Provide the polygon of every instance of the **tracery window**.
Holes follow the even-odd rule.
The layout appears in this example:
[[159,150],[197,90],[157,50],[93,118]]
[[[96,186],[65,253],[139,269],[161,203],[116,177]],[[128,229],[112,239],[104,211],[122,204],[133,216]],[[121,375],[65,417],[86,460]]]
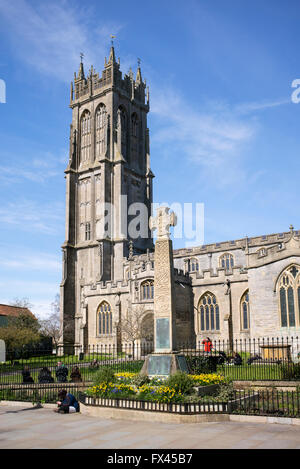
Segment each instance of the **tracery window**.
[[209,331],[220,330],[220,319],[219,306],[217,302],[216,296],[209,292],[206,292],[200,299],[198,305],[198,317],[199,331]]
[[192,258],[187,260],[187,271],[190,272],[198,272],[199,270],[199,263],[197,259]]
[[121,107],[118,110],[118,140],[119,150],[123,156],[123,157],[127,158],[127,122],[125,110]]
[[80,135],[81,153],[80,162],[82,163],[87,161],[90,160],[91,146],[91,117],[89,111],[85,111],[82,116],[81,118]]
[[95,145],[96,157],[100,156],[105,155],[106,149],[106,140],[107,122],[107,118],[106,109],[104,104],[101,104],[97,110],[96,114],[95,123],[95,130],[96,140]]
[[105,335],[112,334],[112,315],[111,306],[105,301],[103,301],[100,305],[97,312],[98,334]]
[[248,330],[250,327],[250,314],[249,295],[249,290],[247,290],[243,295],[241,299],[241,329],[244,330]]
[[226,271],[230,271],[233,269],[234,265],[234,260],[233,255],[229,253],[224,253],[220,258],[220,267],[226,270]]
[[300,327],[300,266],[292,265],[283,272],[280,277],[279,282],[279,295],[280,315],[280,319],[281,327]]
[[141,296],[142,300],[154,299],[154,281],[152,280],[145,280],[141,285]]

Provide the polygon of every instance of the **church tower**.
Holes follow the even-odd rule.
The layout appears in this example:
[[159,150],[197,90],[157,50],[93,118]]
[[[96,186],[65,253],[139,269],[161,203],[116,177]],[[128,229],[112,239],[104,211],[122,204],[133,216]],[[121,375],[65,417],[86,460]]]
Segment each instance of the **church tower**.
[[102,282],[123,280],[123,264],[128,256],[129,248],[136,254],[142,254],[154,248],[148,223],[151,214],[153,174],[150,169],[149,132],[147,125],[147,114],[149,110],[149,92],[143,79],[139,63],[135,79],[132,71],[123,77],[120,68],[120,60],[116,61],[113,44],[110,50],[109,59],[105,59],[104,69],[101,76],[91,67],[87,76],[81,59],[78,73],[71,84],[70,105],[72,112],[72,122],[70,128],[70,149],[68,166],[65,172],[66,184],[66,232],[63,247],[63,277],[61,285],[61,305],[64,342],[74,343],[74,323],[80,309],[81,288],[85,285]]

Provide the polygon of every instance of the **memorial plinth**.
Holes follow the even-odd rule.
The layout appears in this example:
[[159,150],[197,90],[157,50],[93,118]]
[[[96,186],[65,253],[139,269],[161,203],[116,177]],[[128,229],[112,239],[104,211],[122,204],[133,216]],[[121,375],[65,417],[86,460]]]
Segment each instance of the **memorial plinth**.
[[155,244],[154,267],[154,353],[146,357],[141,373],[153,376],[166,376],[179,370],[188,372],[186,360],[184,355],[180,354],[176,351],[177,346],[176,337],[176,317],[174,283],[173,252],[169,228],[176,225],[177,219],[174,212],[169,213],[169,207],[158,207],[156,217],[150,217],[149,225],[151,230],[157,229],[157,239]]

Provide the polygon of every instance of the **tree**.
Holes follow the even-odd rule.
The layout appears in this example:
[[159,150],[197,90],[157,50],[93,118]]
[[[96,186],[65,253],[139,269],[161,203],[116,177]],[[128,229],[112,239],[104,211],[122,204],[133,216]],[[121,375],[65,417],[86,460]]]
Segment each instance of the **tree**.
[[130,304],[129,304],[126,316],[122,320],[121,329],[122,327],[122,338],[127,342],[132,343],[134,354],[135,345],[137,341],[142,339],[151,340],[153,339],[153,320],[149,320],[148,316],[143,305],[141,305],[134,307]]
[[51,305],[52,312],[48,318],[43,320],[40,320],[41,328],[42,333],[48,337],[51,337],[55,346],[57,346],[61,340],[63,332],[62,331],[62,326],[60,322],[60,298],[58,293]]
[[15,349],[21,349],[25,346],[33,345],[39,342],[41,338],[40,334],[32,329],[25,327],[21,328],[13,323],[11,323],[6,326],[0,328],[0,339],[4,340],[8,351],[12,351]]
[[41,325],[41,332],[46,336],[52,338],[52,341],[55,346],[58,346],[62,341],[64,333],[74,333],[74,326],[73,322],[66,323],[63,328],[63,323],[61,322],[60,313],[60,298],[59,294],[56,294],[54,300],[51,304],[51,309],[52,311],[47,319],[40,319],[39,321]]
[[7,317],[7,325],[0,328],[0,339],[4,340],[6,345],[7,350],[11,351],[16,349],[20,350],[27,346],[32,346],[40,342],[41,338],[39,321],[32,315],[25,311],[25,309],[29,309],[30,303],[26,298],[22,300],[16,300],[10,305],[24,308],[23,312],[21,309],[19,316]]
[[31,310],[33,306],[30,302],[28,298],[25,297],[21,299],[16,297],[14,300],[9,303],[12,306],[20,307],[22,308],[26,308],[30,310]]

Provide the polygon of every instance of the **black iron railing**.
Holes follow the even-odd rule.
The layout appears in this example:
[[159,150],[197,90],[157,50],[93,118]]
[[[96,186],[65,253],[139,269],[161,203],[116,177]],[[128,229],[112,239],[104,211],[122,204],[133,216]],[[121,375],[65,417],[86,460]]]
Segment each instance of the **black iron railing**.
[[75,396],[81,404],[89,406],[152,412],[170,413],[190,415],[205,414],[231,414],[265,416],[281,417],[300,418],[300,388],[292,391],[272,390],[267,391],[241,390],[235,390],[228,398],[224,399],[208,396],[201,398],[195,402],[186,402],[166,403],[147,400],[129,399],[116,399],[101,397],[90,397],[85,394],[86,386],[75,384],[51,384],[46,385],[28,385],[0,386],[0,401],[10,401],[29,402],[33,404],[37,404],[56,403],[58,399],[58,394],[63,388]]
[[[47,350],[43,349],[40,355],[38,348],[31,351],[28,347],[24,353],[20,350],[6,351],[6,362],[0,364],[0,384],[34,383],[39,384],[46,383],[50,381],[57,383],[62,382],[92,382],[97,371],[104,366],[112,368],[117,372],[140,372],[146,356],[153,351],[153,345],[149,343],[142,345],[138,344],[106,345],[102,344],[85,347],[69,345],[57,347]],[[257,381],[300,380],[299,347],[299,337],[237,339],[232,345],[228,341],[212,340],[209,346],[203,340],[192,344],[178,344],[177,350],[186,355],[191,374],[215,372],[221,373],[232,380],[245,381]],[[60,361],[65,366],[66,376],[58,371]]]

